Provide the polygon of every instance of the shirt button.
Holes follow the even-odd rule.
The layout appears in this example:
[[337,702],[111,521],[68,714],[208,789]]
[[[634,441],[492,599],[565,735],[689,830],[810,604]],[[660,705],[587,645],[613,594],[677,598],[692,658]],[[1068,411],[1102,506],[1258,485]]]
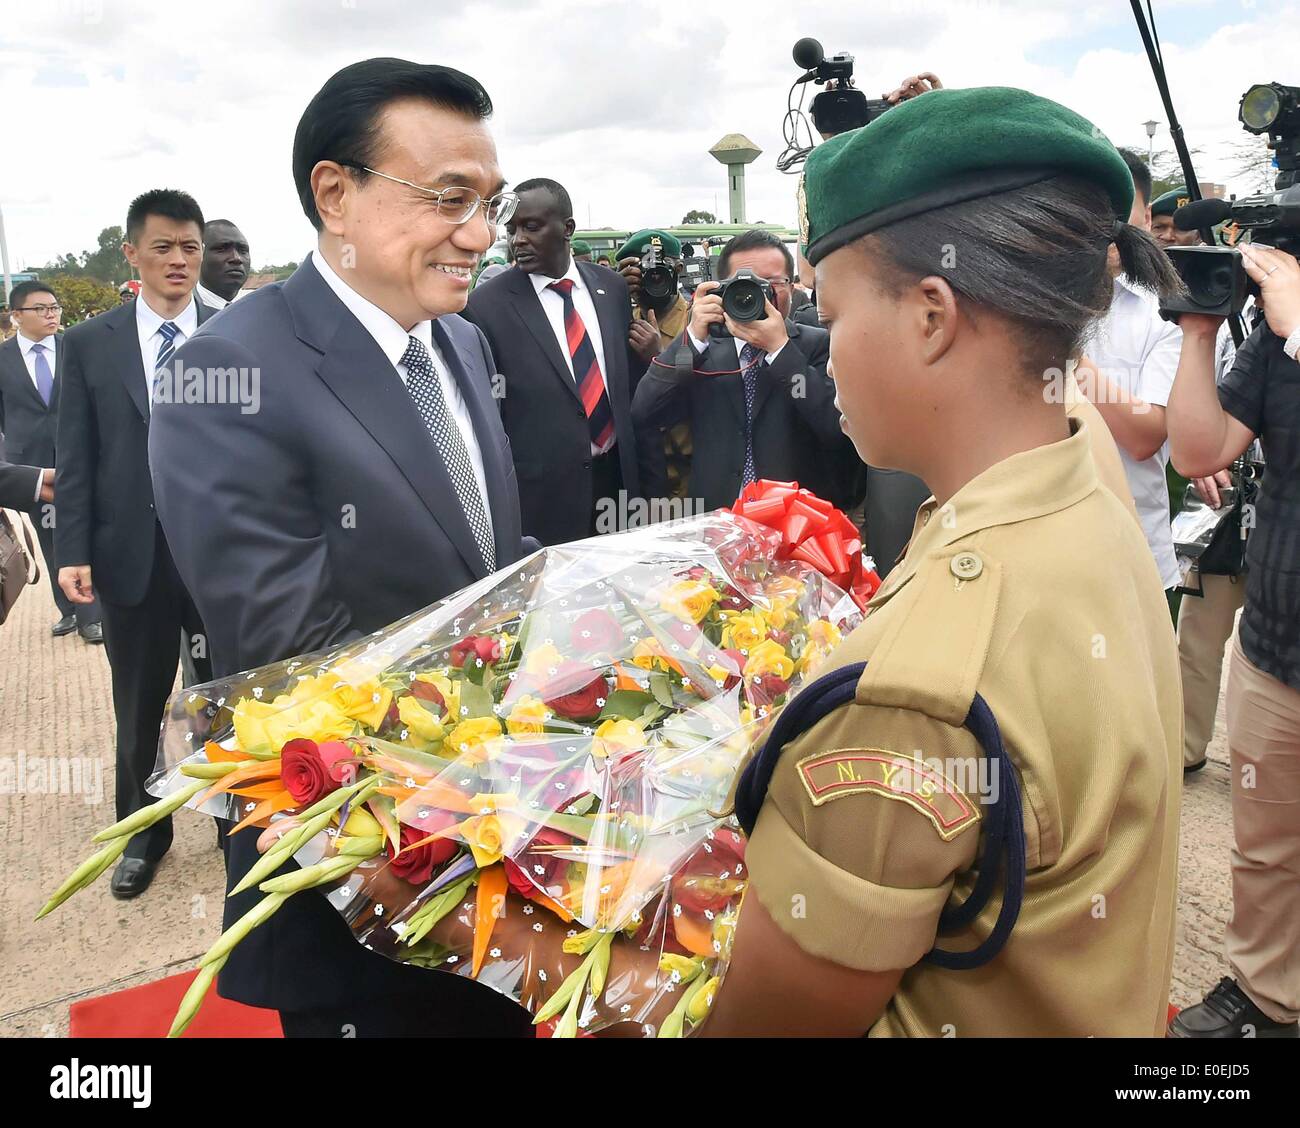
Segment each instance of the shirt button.
[[976,578],[982,573],[983,567],[982,560],[975,554],[968,552],[963,552],[953,557],[950,562],[950,570],[954,576],[961,580],[971,580]]

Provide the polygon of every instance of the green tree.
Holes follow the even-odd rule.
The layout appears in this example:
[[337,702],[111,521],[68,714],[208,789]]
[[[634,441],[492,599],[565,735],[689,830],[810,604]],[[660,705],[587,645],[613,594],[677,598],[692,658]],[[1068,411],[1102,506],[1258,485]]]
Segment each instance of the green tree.
[[[1152,200],[1177,187],[1185,185],[1185,178],[1176,150],[1161,150],[1154,154],[1150,163],[1150,169],[1152,176]],[[1189,150],[1195,166],[1195,158],[1204,151],[1199,147]]]
[[82,263],[85,273],[92,278],[115,285],[119,285],[131,277],[131,270],[122,252],[123,230],[120,226],[109,226],[99,232],[97,249],[82,253]]
[[1226,144],[1227,153],[1233,164],[1232,180],[1241,195],[1251,195],[1273,191],[1278,171],[1275,165],[1273,151],[1268,148],[1267,137],[1260,135],[1246,134],[1241,138]]
[[94,314],[111,308],[119,303],[116,287],[97,280],[80,275],[66,276],[43,276],[42,281],[50,285],[63,308],[62,320],[65,327],[72,325]]
[[683,218],[681,222],[683,225],[694,224],[716,224],[717,220],[714,214],[710,212],[701,210],[690,210]]

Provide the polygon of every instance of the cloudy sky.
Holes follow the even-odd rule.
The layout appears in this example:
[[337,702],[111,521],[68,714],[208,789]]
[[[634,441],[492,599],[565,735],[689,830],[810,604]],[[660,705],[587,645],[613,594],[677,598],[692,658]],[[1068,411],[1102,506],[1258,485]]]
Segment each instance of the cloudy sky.
[[[183,0],[0,0],[0,88],[7,126],[0,195],[13,269],[40,265],[59,253],[90,248],[102,227],[121,223],[130,197],[149,187],[175,186],[195,194],[207,215],[234,218],[251,239],[255,265],[301,258],[313,234],[296,203],[289,168],[291,138],[302,107],[332,71],[364,56],[391,55],[458,66],[482,80],[496,104],[494,127],[503,169],[511,180],[550,175],[570,188],[578,224],[624,228],[676,223],[691,208],[726,211],[725,171],[706,152],[724,133],[744,132],[764,151],[748,175],[749,219],[794,223],[794,180],[775,170],[789,86],[798,73],[789,53],[796,38],[813,35],[831,52],[852,52],[859,86],[875,97],[918,69],[934,70],[950,86],[1014,84],[1057,99],[1093,120],[1118,144],[1145,148],[1144,120],[1161,121],[1155,148],[1169,148],[1169,134],[1128,3],[1118,0],[823,0],[813,5],[776,0],[639,4],[601,0],[470,0],[446,5],[407,0],[236,0],[199,4]],[[1237,99],[1258,80],[1300,85],[1300,3],[1295,0],[1153,0],[1175,103],[1204,179],[1232,181]]]

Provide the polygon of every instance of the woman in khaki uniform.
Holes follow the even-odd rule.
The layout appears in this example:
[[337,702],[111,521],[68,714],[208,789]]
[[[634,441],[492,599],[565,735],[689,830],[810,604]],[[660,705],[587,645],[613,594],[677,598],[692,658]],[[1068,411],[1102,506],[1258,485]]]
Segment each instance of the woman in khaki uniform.
[[920,511],[908,552],[873,600],[866,619],[831,659],[832,672],[796,698],[738,784],[737,813],[753,829],[747,855],[751,884],[737,927],[733,962],[702,1032],[906,1035],[1157,1035],[1163,1032],[1173,948],[1181,747],[1178,663],[1159,577],[1132,513],[1100,482],[1085,419],[1070,418],[1060,396],[1044,396],[1044,375],[1075,355],[1081,331],[1108,306],[1107,247],[1116,244],[1127,273],[1150,287],[1176,288],[1177,279],[1150,238],[1126,224],[1133,186],[1122,158],[1088,122],[1060,106],[1022,91],[993,88],[930,92],[813,151],[806,166],[810,248],[845,428],[866,463],[899,468],[925,479],[936,495]]

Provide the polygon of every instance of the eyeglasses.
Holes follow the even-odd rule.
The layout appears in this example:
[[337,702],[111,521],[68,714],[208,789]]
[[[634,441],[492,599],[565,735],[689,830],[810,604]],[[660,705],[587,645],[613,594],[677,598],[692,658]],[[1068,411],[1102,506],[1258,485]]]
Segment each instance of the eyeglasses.
[[453,186],[439,190],[417,184],[350,161],[337,161],[342,166],[366,172],[411,188],[436,201],[438,215],[448,222],[459,225],[468,222],[482,204],[487,224],[495,226],[506,223],[514,214],[519,202],[518,196],[511,192],[502,192],[486,200],[473,190],[465,187]]
[[60,313],[63,307],[58,304],[41,304],[25,307],[19,307],[13,312],[34,312],[40,315],[55,314]]

